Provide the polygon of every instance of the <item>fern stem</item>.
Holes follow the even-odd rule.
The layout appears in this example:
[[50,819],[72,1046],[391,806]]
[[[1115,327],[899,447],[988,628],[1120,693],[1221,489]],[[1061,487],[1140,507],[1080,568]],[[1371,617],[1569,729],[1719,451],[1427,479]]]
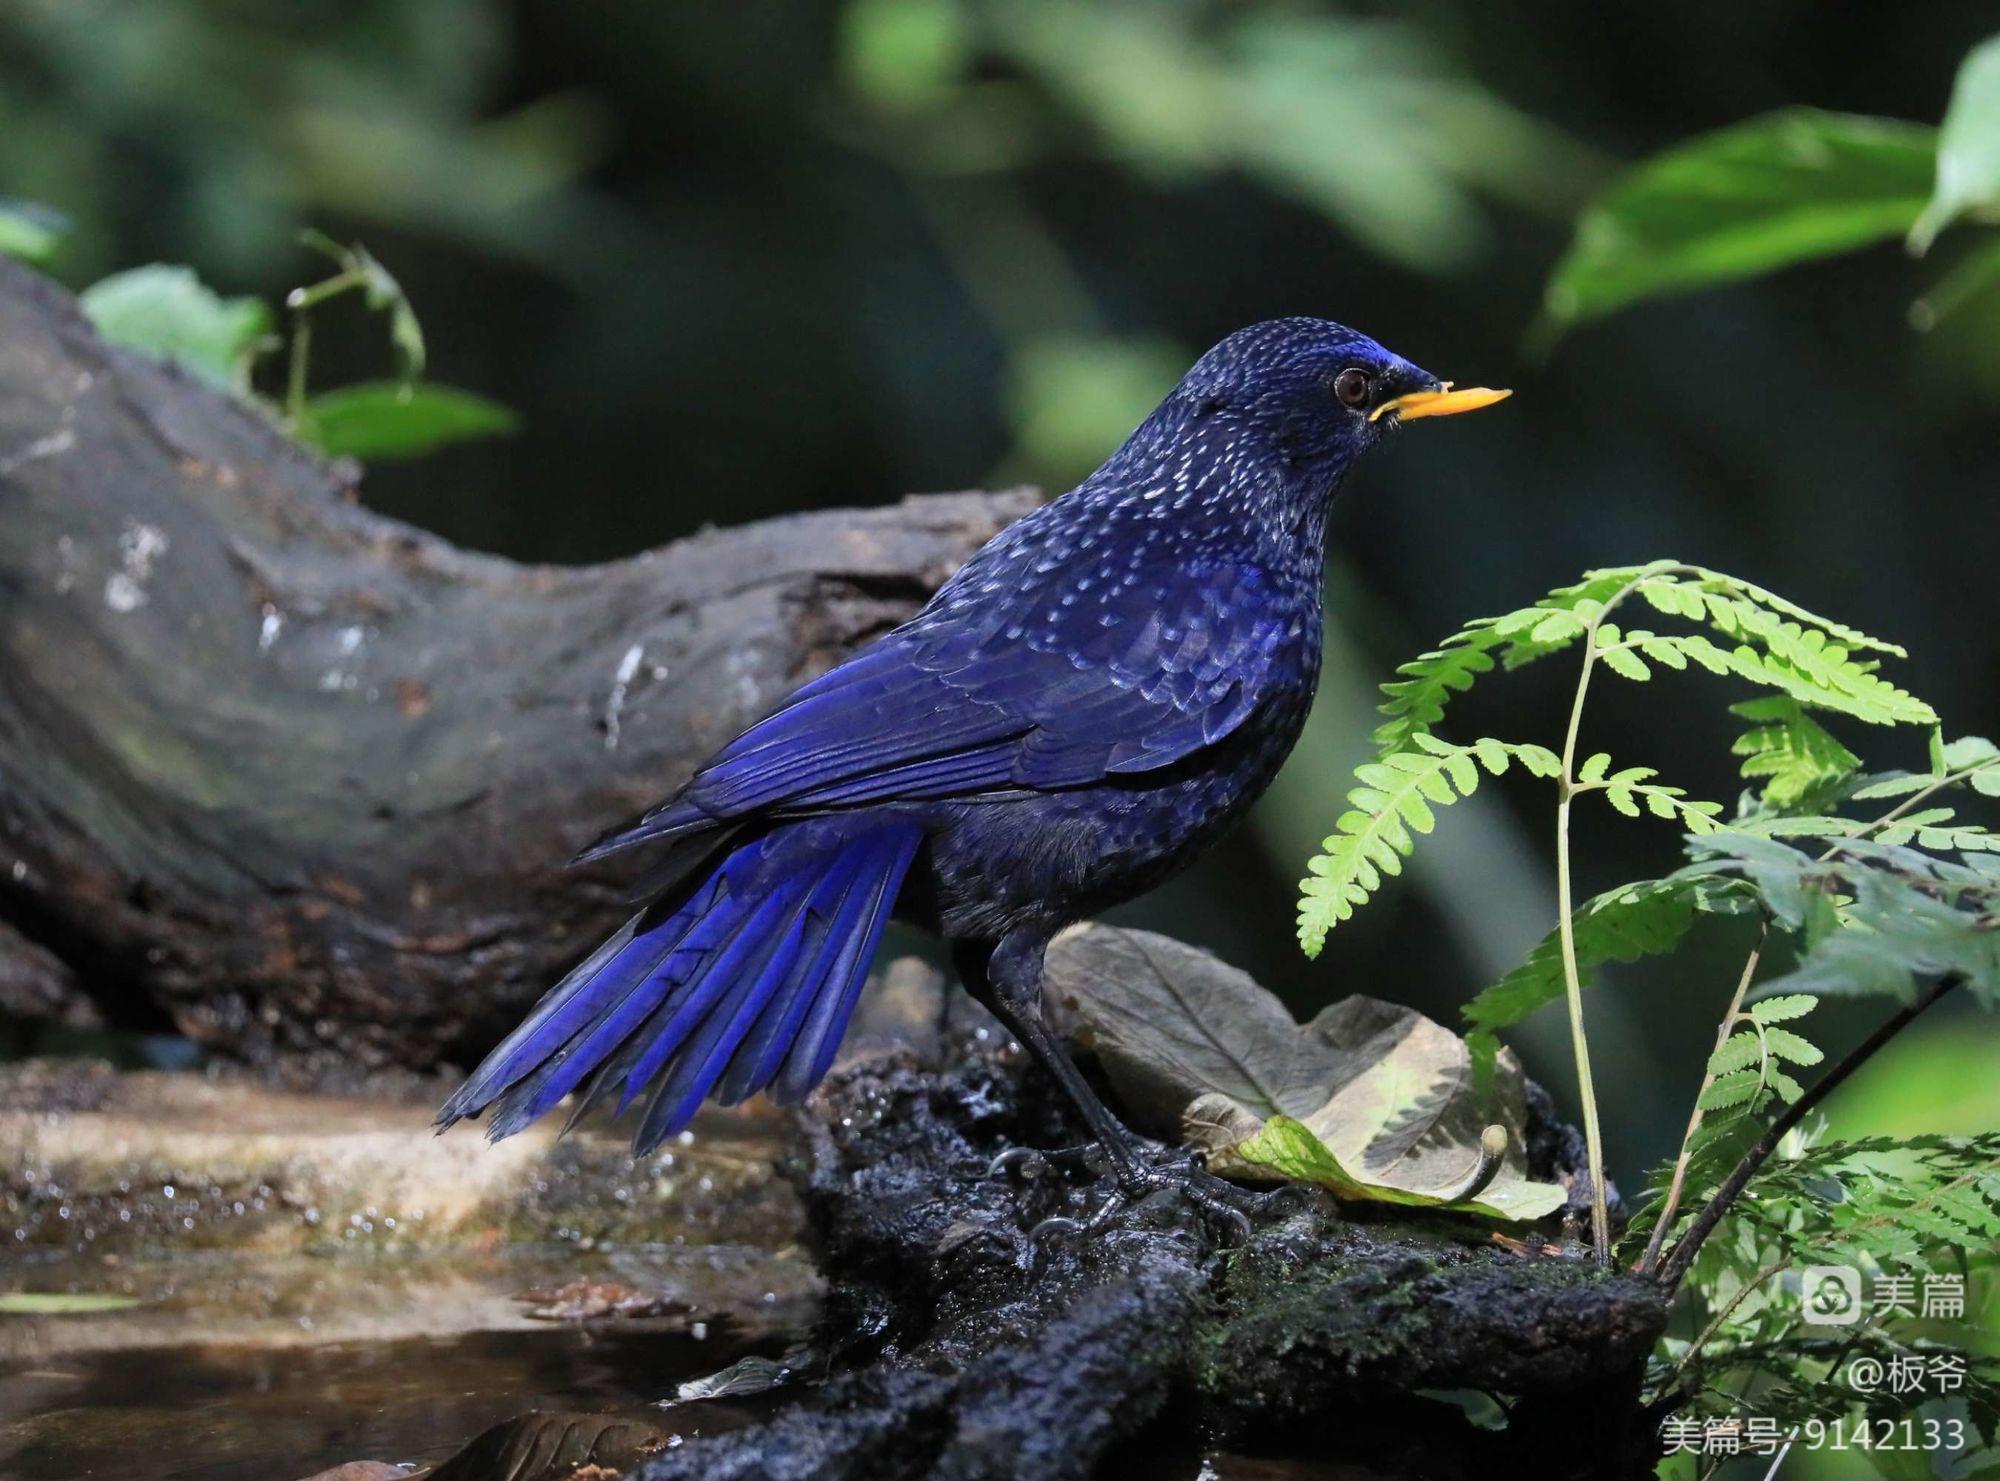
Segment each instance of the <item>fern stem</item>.
[[1591,1186],[1592,1245],[1597,1264],[1608,1267],[1610,1257],[1609,1219],[1604,1170],[1604,1152],[1583,1013],[1581,983],[1574,936],[1570,846],[1570,817],[1574,788],[1574,761],[1583,710],[1596,657],[1596,624],[1593,620],[1585,634],[1584,653],[1562,752],[1556,824],[1556,865],[1559,936],[1569,1018],[1586,1139],[1588,1170]]
[[285,405],[286,428],[295,435],[299,433],[305,410],[311,335],[311,323],[305,311],[301,310],[295,315],[293,336],[290,348]]
[[1661,1264],[1656,1279],[1670,1290],[1679,1285],[1702,1245],[1788,1133],[1826,1097],[1911,1022],[1961,982],[1961,978],[1956,975],[1943,978],[1920,992],[1914,1001],[1889,1018],[1775,1118],[1698,1213]]
[[1794,1257],[1788,1254],[1766,1266],[1741,1285],[1694,1339],[1662,1383],[1654,1398],[1654,1403],[1663,1399],[1704,1346],[1716,1335],[1746,1298],[1791,1265]]
[[[1973,765],[1937,778],[1928,786],[1914,793],[1867,825],[1862,835],[1876,832],[1890,825],[1940,792],[2000,763],[1989,758]],[[1829,858],[1838,848],[1837,844],[1821,855],[1822,860]]]
[[1556,858],[1558,925],[1565,989],[1585,1132],[1592,1203],[1592,1243],[1596,1263],[1607,1268],[1610,1262],[1609,1216],[1604,1167],[1604,1150],[1583,1013],[1581,981],[1574,936],[1570,838],[1570,807],[1578,788],[1575,775],[1575,757],[1590,680],[1600,651],[1597,640],[1602,621],[1646,580],[1676,567],[1662,563],[1646,568],[1611,595],[1587,622],[1583,636],[1583,656],[1560,759],[1559,794],[1556,825]]
[[[1657,1266],[1667,1233],[1678,1210],[1692,1153],[1693,1140],[1704,1120],[1701,1099],[1715,1079],[1714,1074],[1705,1070],[1680,1148],[1667,1195],[1644,1255],[1636,1268],[1640,1274],[1651,1274]],[[1718,1026],[1714,1052],[1719,1052],[1734,1027],[1761,956],[1763,941],[1761,935],[1758,944],[1748,955],[1729,1005]]]

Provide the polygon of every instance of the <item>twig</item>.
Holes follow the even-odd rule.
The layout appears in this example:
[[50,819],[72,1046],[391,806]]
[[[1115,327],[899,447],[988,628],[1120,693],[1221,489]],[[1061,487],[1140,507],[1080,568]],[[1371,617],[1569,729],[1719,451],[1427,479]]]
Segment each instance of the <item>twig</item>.
[[1916,1000],[1890,1017],[1774,1119],[1696,1216],[1660,1266],[1656,1279],[1671,1290],[1679,1284],[1703,1243],[1792,1128],[1891,1039],[1963,980],[1954,974],[1921,991]]

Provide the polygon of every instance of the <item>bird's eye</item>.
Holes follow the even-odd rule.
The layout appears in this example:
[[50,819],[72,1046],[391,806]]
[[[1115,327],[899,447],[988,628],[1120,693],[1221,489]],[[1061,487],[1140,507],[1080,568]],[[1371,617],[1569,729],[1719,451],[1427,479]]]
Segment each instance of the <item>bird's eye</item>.
[[1351,409],[1360,409],[1366,406],[1371,398],[1373,389],[1372,378],[1362,368],[1350,366],[1339,373],[1333,384],[1334,393],[1341,403]]

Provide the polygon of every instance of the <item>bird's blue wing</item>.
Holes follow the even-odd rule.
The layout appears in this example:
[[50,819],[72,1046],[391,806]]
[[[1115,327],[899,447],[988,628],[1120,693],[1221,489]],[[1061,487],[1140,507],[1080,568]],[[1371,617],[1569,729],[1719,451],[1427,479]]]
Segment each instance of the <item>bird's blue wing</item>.
[[1215,563],[1195,579],[1041,588],[1027,601],[967,604],[976,621],[932,610],[793,694],[782,707],[722,750],[676,797],[632,828],[605,839],[590,855],[709,823],[760,813],[799,814],[877,802],[1070,787],[1168,766],[1231,733],[1254,711],[1280,655],[1295,649],[1298,616],[1272,597],[1266,576],[1255,567]]

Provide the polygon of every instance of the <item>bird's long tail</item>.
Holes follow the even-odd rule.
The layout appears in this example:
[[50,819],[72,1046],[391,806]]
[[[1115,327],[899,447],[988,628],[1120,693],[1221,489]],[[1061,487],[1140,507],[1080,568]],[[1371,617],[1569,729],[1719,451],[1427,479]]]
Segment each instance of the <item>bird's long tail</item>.
[[522,1129],[582,1085],[576,1116],[615,1093],[619,1112],[652,1087],[633,1145],[641,1154],[684,1127],[710,1092],[729,1105],[767,1088],[780,1102],[801,1099],[830,1067],[894,901],[921,838],[915,825],[886,821],[832,831],[823,821],[791,824],[741,846],[632,920],[559,983],[440,1109],[438,1128],[492,1108],[487,1135],[496,1140]]

